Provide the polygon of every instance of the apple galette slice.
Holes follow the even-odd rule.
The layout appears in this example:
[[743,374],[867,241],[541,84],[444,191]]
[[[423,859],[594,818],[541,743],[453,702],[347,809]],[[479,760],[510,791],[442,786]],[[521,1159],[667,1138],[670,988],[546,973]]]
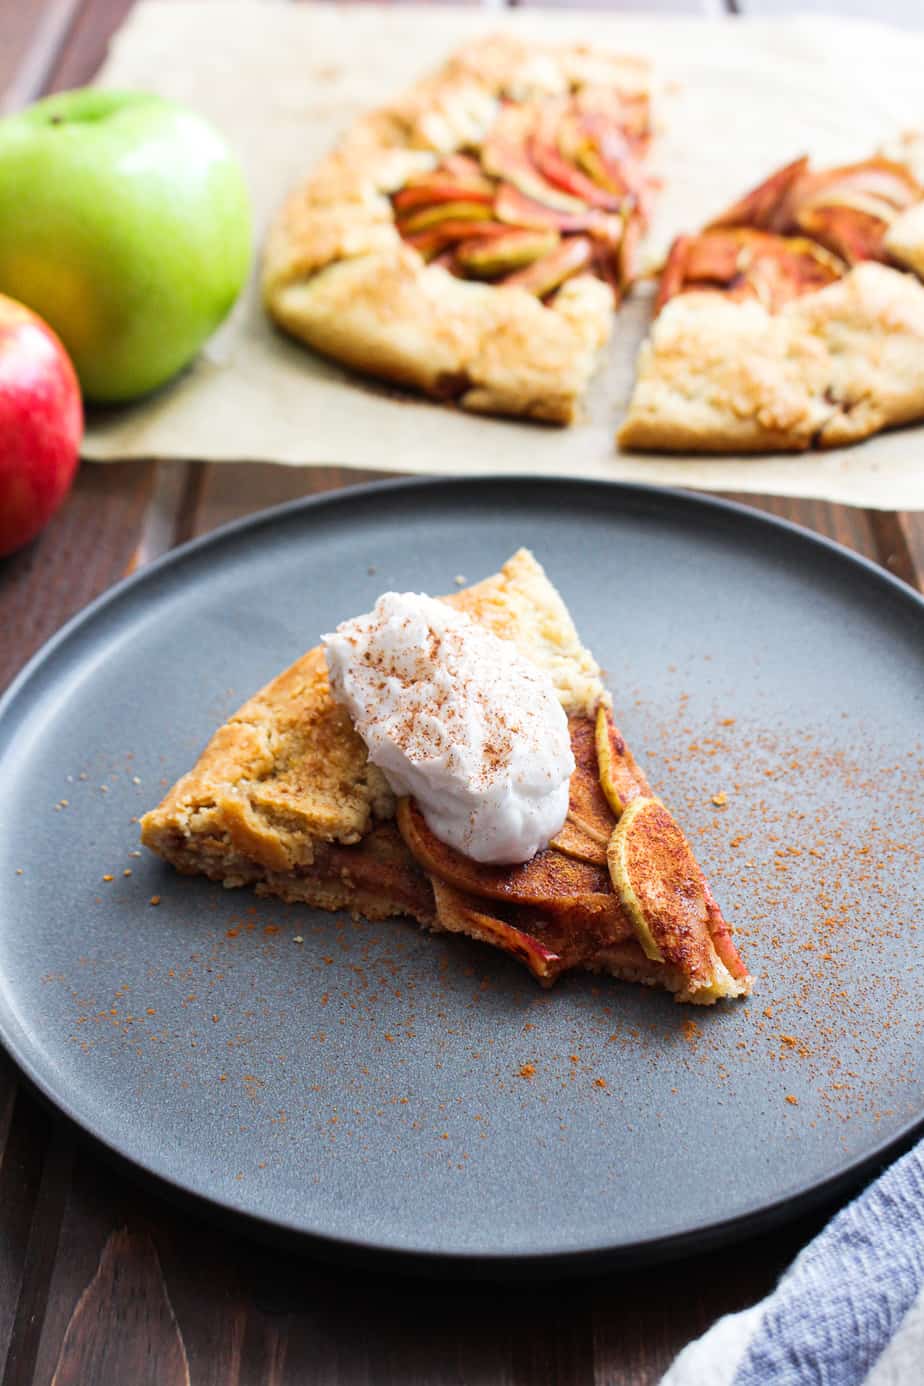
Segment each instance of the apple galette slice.
[[877,157],[854,165],[815,172],[803,158],[778,171],[696,235],[676,238],[662,273],[650,337],[640,352],[635,390],[617,440],[623,448],[691,452],[750,452],[795,451],[854,443],[882,429],[924,418],[924,287],[904,269],[924,269],[924,190],[906,164]]
[[[705,1003],[749,993],[751,980],[689,845],[645,778],[613,723],[610,701],[593,656],[582,646],[563,601],[531,554],[521,549],[496,576],[430,606],[447,612],[396,652],[387,670],[369,665],[357,643],[358,670],[401,715],[389,723],[390,751],[433,736],[430,758],[411,762],[411,774],[443,776],[477,744],[484,754],[470,775],[473,810],[456,818],[462,851],[423,801],[406,794],[397,798],[372,753],[396,767],[369,730],[369,746],[334,693],[324,653],[314,649],[252,698],[214,736],[197,764],[142,821],[142,841],[181,870],[327,909],[347,909],[372,919],[407,914],[429,929],[461,932],[512,954],[547,986],[566,970],[581,968],[668,988],[681,1000]],[[499,663],[518,662],[520,683],[551,702],[564,793],[558,815],[529,857],[498,859],[496,828],[469,838],[480,820],[477,793],[484,790],[501,823],[520,832],[546,787],[527,741],[530,708],[520,701],[477,703],[468,744],[455,728],[477,688],[459,689],[465,663],[443,645],[445,627],[461,641],[472,625],[491,634]],[[396,607],[404,623],[426,616],[427,597]],[[493,775],[502,766],[517,766],[513,781]],[[347,645],[359,638],[348,622],[340,630]],[[421,679],[438,667],[419,704]],[[336,673],[337,697],[345,696],[342,672]]]
[[466,46],[394,104],[361,119],[332,154],[291,194],[271,229],[264,258],[264,293],[268,311],[281,327],[319,351],[361,371],[409,386],[474,411],[516,415],[558,423],[571,422],[610,331],[613,307],[633,277],[636,246],[646,223],[651,188],[641,165],[650,138],[649,81],[646,64],[579,46],[539,45],[500,35]]

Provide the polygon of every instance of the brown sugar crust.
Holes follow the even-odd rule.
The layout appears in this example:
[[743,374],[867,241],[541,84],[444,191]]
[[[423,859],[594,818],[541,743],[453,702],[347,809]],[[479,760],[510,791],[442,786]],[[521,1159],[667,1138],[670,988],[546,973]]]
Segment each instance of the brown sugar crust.
[[496,35],[454,53],[438,72],[416,84],[400,99],[358,121],[331,155],[288,197],[270,229],[263,260],[263,292],[267,310],[279,326],[318,351],[360,371],[418,389],[437,398],[454,398],[464,409],[570,423],[610,332],[614,302],[610,286],[583,272],[567,282],[547,306],[524,288],[467,282],[426,261],[399,235],[390,198],[411,176],[433,170],[445,156],[481,143],[497,117],[501,99],[518,101],[600,87],[648,90],[647,64],[577,46],[547,46]]

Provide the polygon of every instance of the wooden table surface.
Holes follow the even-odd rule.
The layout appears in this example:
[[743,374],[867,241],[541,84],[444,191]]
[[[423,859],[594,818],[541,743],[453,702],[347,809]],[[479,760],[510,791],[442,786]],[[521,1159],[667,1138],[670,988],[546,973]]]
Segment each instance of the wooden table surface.
[[[310,1386],[314,1383],[493,1386],[637,1386],[657,1381],[677,1351],[724,1313],[743,1308],[762,1296],[823,1220],[820,1215],[794,1222],[784,1230],[669,1266],[530,1287],[407,1281],[385,1273],[342,1269],[263,1247],[232,1227],[217,1228],[134,1183],[22,1088],[10,1063],[0,1055],[0,1386],[149,1386]],[[176,544],[234,518],[286,499],[369,480],[374,474],[252,465],[210,465],[191,462],[83,465],[70,501],[35,544],[0,565],[0,689],[61,624],[109,585]],[[0,0],[0,92],[6,109],[90,79],[133,0]],[[746,501],[839,540],[920,588],[924,577],[924,516],[853,509],[817,502],[745,496]],[[654,0],[652,9],[706,13],[775,12],[791,7],[768,0]],[[924,23],[920,0],[838,4],[826,7]]]

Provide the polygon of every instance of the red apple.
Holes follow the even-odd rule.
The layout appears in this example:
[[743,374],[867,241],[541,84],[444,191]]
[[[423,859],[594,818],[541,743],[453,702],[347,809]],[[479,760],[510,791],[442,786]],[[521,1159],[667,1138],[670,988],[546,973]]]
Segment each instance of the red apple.
[[43,527],[67,496],[77,468],[83,428],[83,412],[79,386],[73,366],[58,337],[40,318],[18,302],[0,294],[0,558],[27,544]]

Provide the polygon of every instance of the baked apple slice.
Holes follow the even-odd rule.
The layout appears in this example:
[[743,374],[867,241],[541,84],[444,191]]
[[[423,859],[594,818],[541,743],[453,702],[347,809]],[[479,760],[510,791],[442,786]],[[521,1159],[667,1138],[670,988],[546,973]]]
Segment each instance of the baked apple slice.
[[683,976],[689,999],[741,994],[747,983],[747,973],[687,840],[671,814],[659,800],[640,795],[627,805],[613,832],[607,854],[612,883],[632,923],[643,951],[650,960],[676,968]]
[[594,731],[595,749],[600,787],[615,817],[619,817],[630,802],[638,796],[651,796],[651,790],[646,778],[639,768],[627,744],[615,725],[608,707],[601,705],[597,711]]
[[574,236],[566,239],[553,251],[522,270],[508,276],[504,282],[508,285],[522,288],[543,299],[555,291],[566,281],[589,267],[593,257],[593,243],[586,237]]
[[924,191],[907,166],[878,156],[861,162],[825,170],[812,171],[807,158],[799,159],[779,170],[710,223],[710,228],[753,227],[788,236],[803,234],[811,237],[850,265],[869,260],[893,263],[883,241],[893,220],[924,198]]
[[612,890],[606,867],[577,859],[550,848],[538,853],[527,863],[506,867],[476,862],[442,842],[433,834],[413,800],[403,799],[397,806],[397,823],[405,843],[418,865],[434,879],[438,879],[475,898],[528,907],[550,914],[566,915],[577,924],[605,929],[621,927],[625,912]]
[[572,717],[569,721],[570,741],[576,765],[569,785],[569,812],[563,828],[550,843],[550,847],[569,856],[603,867],[607,866],[607,847],[616,819],[601,783],[595,740],[595,722],[587,717]]
[[705,289],[719,292],[732,299],[756,299],[773,313],[788,302],[824,287],[842,277],[849,266],[817,242],[805,236],[785,236],[747,228],[720,227],[707,230],[696,236],[680,236],[673,244],[663,271],[655,306],[656,314],[678,293]]
[[477,238],[463,242],[456,251],[456,262],[465,274],[478,278],[491,279],[514,273],[551,253],[559,245],[559,234],[553,230],[516,230],[505,228],[506,234],[497,237]]

